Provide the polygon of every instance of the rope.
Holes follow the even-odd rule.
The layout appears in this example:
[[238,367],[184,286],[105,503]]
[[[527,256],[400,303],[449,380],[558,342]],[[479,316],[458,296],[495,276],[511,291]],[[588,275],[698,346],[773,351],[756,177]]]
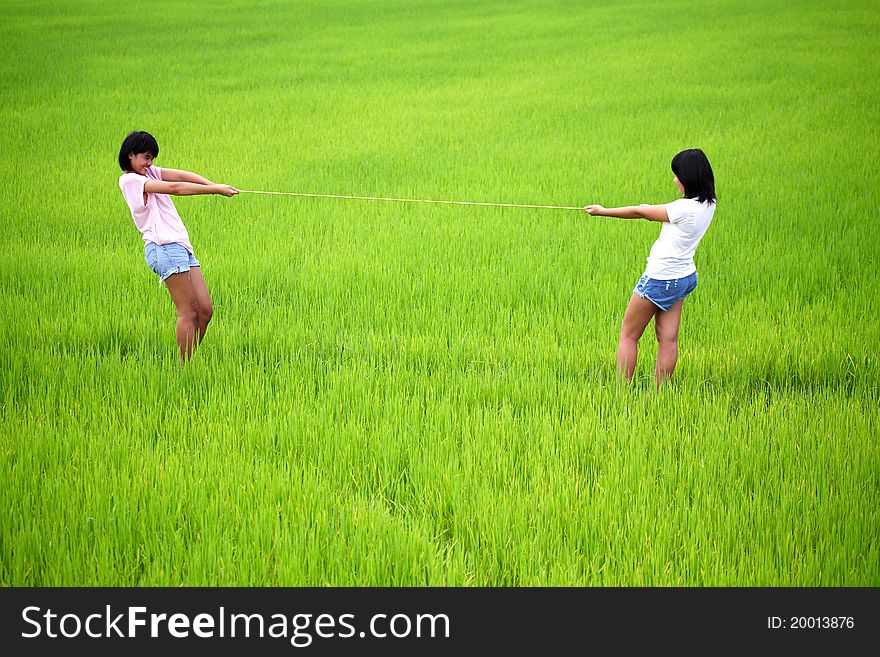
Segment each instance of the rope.
[[545,209],[572,210],[582,211],[583,207],[545,205],[518,204],[460,201],[415,199],[341,195],[302,193],[252,190],[238,190],[242,193],[247,193],[271,195],[283,195],[305,197],[348,199],[417,203],[430,203],[464,205]]

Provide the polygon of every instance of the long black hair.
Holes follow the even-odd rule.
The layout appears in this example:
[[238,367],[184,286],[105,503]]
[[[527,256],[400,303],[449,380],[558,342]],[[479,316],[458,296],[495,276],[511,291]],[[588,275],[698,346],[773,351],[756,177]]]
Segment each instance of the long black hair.
[[131,171],[131,165],[128,154],[149,153],[155,159],[159,153],[159,148],[156,140],[150,133],[143,131],[134,131],[127,135],[121,146],[119,154],[119,164],[122,170],[127,172]]
[[714,182],[714,175],[710,164],[704,152],[700,149],[693,148],[684,150],[675,155],[671,163],[672,170],[685,189],[685,196],[696,199],[700,202],[716,202],[716,196]]

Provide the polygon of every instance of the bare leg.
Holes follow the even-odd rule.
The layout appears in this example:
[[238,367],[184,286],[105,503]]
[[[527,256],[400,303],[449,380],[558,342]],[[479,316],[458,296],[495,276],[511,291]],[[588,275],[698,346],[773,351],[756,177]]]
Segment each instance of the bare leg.
[[666,311],[659,311],[655,318],[655,331],[658,342],[658,351],[655,372],[655,380],[658,387],[672,376],[678,357],[678,337],[683,305],[683,300],[676,303]]
[[213,307],[206,283],[203,277],[200,267],[191,267],[190,272],[191,278],[197,301],[198,307],[198,311],[196,321],[196,333],[197,341],[200,343],[204,337],[208,325],[213,315]]
[[169,276],[166,280],[166,286],[175,304],[178,317],[176,332],[176,337],[182,361],[187,361],[196,347],[197,341],[196,323],[198,315],[198,300],[190,272],[184,272]]
[[620,331],[620,338],[617,355],[617,375],[619,380],[630,381],[634,375],[637,359],[637,343],[651,319],[659,309],[651,302],[633,294],[627,307]]

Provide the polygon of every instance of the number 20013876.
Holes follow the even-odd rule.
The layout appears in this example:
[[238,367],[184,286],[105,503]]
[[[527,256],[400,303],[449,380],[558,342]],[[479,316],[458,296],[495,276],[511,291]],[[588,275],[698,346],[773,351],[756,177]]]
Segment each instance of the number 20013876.
[[767,627],[770,629],[851,629],[855,627],[854,618],[849,616],[793,616],[786,618],[775,616],[769,616],[767,619]]

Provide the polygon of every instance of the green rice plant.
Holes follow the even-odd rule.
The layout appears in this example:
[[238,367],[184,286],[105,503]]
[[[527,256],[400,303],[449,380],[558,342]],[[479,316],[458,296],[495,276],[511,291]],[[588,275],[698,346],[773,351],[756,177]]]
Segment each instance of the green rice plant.
[[[871,2],[760,2],[370,2],[222,3],[211,15],[179,2],[124,6],[46,2],[0,2],[6,53],[0,63],[0,231],[0,459],[0,583],[30,585],[876,586],[880,582],[878,412],[878,252],[872,211],[878,204],[878,16]],[[244,189],[577,206],[671,201],[676,197],[668,162],[682,147],[701,146],[715,167],[719,211],[696,256],[701,285],[686,304],[674,381],[657,393],[651,380],[656,349],[650,327],[642,340],[636,381],[621,389],[613,372],[620,319],[658,229],[654,224],[587,217],[586,213],[258,196],[179,198],[175,202],[189,230],[216,308],[206,339],[186,368],[176,358],[173,305],[142,260],[142,245],[117,187],[116,149],[130,129],[149,129],[162,146],[157,165],[193,170]]]

